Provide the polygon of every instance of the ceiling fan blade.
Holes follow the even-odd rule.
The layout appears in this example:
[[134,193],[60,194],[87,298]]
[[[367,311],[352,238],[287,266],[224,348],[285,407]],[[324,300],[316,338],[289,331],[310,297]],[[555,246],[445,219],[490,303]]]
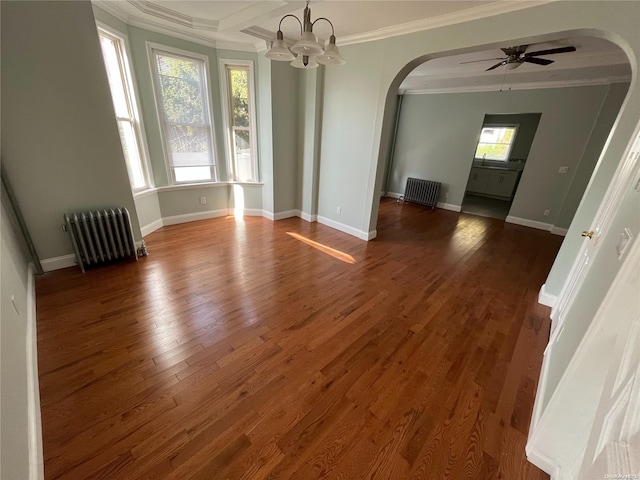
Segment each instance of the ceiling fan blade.
[[479,60],[462,62],[459,64],[464,64],[481,62],[495,60],[505,60],[504,56],[499,58],[491,58]]
[[524,63],[525,62],[532,63],[540,65],[548,65],[555,62],[553,60],[531,57],[527,57],[523,58]]
[[485,70],[485,71],[489,71],[497,68],[501,66],[506,64],[506,61],[502,61],[500,62]]
[[572,46],[567,46],[569,47],[564,47],[552,49],[537,51],[533,52],[525,53],[525,57],[529,57],[536,56],[546,55],[562,53],[572,52],[576,51],[576,47]]

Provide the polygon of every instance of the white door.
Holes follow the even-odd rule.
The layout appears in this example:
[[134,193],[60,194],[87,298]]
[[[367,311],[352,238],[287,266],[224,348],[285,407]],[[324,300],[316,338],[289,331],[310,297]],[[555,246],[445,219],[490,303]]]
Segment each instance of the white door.
[[634,135],[635,140],[631,143],[626,152],[623,160],[620,164],[612,182],[611,189],[601,205],[590,227],[583,232],[583,245],[554,307],[551,313],[552,324],[551,339],[553,340],[561,333],[564,320],[597,253],[599,245],[599,239],[606,233],[624,194],[628,191],[632,177],[631,172],[640,158],[640,122],[636,127]]
[[609,293],[605,308],[598,314],[602,322],[607,320],[607,327],[615,328],[618,335],[616,345],[611,354],[611,362],[598,407],[595,419],[580,470],[579,479],[640,479],[640,241],[636,240],[633,250]]

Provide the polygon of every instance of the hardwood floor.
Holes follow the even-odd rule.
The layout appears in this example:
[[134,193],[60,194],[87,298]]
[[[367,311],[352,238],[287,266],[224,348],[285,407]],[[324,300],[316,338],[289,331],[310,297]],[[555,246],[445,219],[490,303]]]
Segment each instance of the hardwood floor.
[[377,239],[367,243],[327,227],[295,218],[274,222],[252,216],[238,222],[232,217],[165,227],[146,237],[150,255],[138,262],[108,266],[82,274],[75,268],[52,272],[37,281],[38,350],[46,478],[90,479],[181,478],[206,479],[547,479],[545,474],[526,461],[524,448],[542,356],[549,332],[549,309],[535,303],[562,237],[492,219],[382,200]]

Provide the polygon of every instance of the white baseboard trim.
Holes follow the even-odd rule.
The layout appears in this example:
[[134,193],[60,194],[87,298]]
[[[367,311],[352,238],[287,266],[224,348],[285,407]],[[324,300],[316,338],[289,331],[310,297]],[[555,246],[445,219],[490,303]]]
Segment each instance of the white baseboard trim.
[[162,222],[164,226],[173,225],[214,218],[225,216],[229,215],[229,209],[218,209],[220,210],[215,210],[185,214],[176,215],[162,218]]
[[[263,215],[263,210],[259,209],[244,209],[243,211],[243,215],[246,216],[257,216],[262,217]],[[229,214],[232,215],[235,213],[235,209],[229,209]]]
[[[375,237],[377,234],[377,232],[367,232],[359,230],[353,227],[347,225],[319,215],[317,217],[317,222],[361,239],[367,241]],[[371,233],[374,237],[370,238]]]
[[27,392],[29,467],[29,480],[39,480],[44,479],[44,468],[42,434],[38,375],[36,309],[35,280],[35,268],[32,262],[28,267],[27,298],[26,353],[27,375]]
[[366,238],[363,238],[368,241],[371,240],[375,239],[377,236],[377,230],[374,230],[369,232],[368,233]]
[[538,303],[553,308],[557,301],[558,297],[546,291],[546,284],[543,284],[539,292]]
[[542,230],[550,231],[553,226],[552,224],[530,220],[525,218],[510,216],[506,216],[505,222]]
[[[460,212],[461,211],[461,207],[462,206],[453,204],[442,202],[438,202],[436,206],[439,208],[456,212]],[[401,198],[402,194],[395,192],[386,192],[386,197],[388,197],[396,199]]]
[[73,254],[69,254],[60,256],[41,260],[41,264],[44,272],[48,272],[65,268],[76,266],[75,255]]
[[156,220],[149,224],[142,227],[141,228],[141,232],[143,237],[144,237],[165,225],[162,218],[161,218],[157,220]]
[[566,236],[568,229],[553,226],[550,231],[550,233],[557,235],[564,236]]
[[308,222],[317,222],[317,214],[311,214],[304,212],[300,212],[300,218]]
[[293,210],[289,210],[280,212],[273,214],[273,219],[277,221],[278,220],[295,217],[300,217],[301,213],[300,210],[294,209]]
[[461,212],[461,206],[459,205],[451,204],[442,202],[438,202],[437,204],[437,208],[439,208],[456,212]]
[[550,475],[550,480],[560,480],[560,467],[545,455],[539,452],[528,444],[525,449],[528,461],[536,466],[542,470],[546,473]]

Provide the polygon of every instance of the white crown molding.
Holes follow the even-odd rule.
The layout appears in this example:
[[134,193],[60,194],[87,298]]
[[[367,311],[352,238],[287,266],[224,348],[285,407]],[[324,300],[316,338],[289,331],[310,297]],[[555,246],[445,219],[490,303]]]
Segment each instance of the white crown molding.
[[113,16],[124,23],[128,23],[129,15],[121,9],[115,5],[112,1],[108,0],[102,0],[98,1],[94,0],[92,3],[93,8],[96,8],[105,12]]
[[192,29],[216,32],[218,31],[219,22],[215,20],[193,17],[187,15],[154,3],[147,0],[128,0],[128,3],[143,13]]
[[[630,82],[631,77],[626,75],[616,77],[559,81],[525,82],[501,88],[505,92],[516,90],[526,90],[552,88],[560,88],[605,85]],[[500,85],[494,83],[493,85],[441,88],[404,89],[402,94],[407,95],[438,94],[455,93],[492,92],[500,90]]]
[[266,50],[266,46],[265,42],[261,41],[254,44],[219,40],[218,39],[215,43],[216,48],[222,50],[227,50],[240,51],[254,53],[260,52]]
[[487,5],[480,6],[461,11],[443,15],[433,18],[422,19],[398,25],[382,28],[369,32],[340,37],[338,43],[340,46],[360,43],[383,39],[451,25],[480,19],[529,8],[549,3],[557,0],[538,0],[524,1],[500,0],[500,1]]
[[[201,45],[213,48],[217,48],[255,53],[265,49],[264,42],[260,41],[255,43],[246,43],[216,40],[208,36],[190,31],[189,30],[194,28],[179,22],[177,26],[172,26],[146,19],[142,17],[129,14],[111,0],[103,0],[98,2],[94,2],[94,8],[100,9],[122,21],[128,25],[141,28],[158,33],[175,37]],[[214,33],[215,31],[209,29],[209,32]]]

